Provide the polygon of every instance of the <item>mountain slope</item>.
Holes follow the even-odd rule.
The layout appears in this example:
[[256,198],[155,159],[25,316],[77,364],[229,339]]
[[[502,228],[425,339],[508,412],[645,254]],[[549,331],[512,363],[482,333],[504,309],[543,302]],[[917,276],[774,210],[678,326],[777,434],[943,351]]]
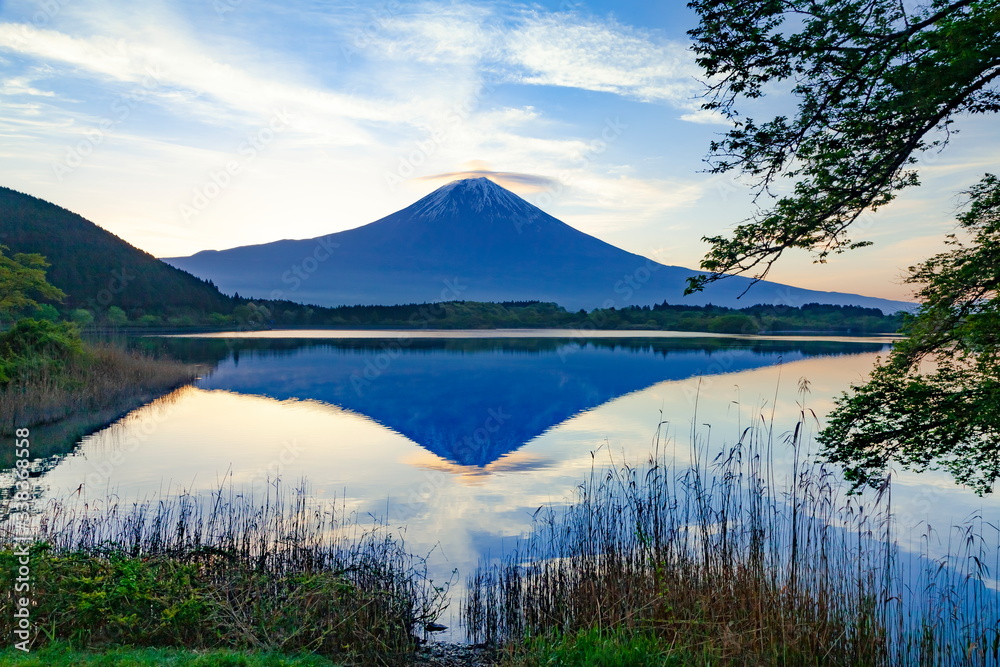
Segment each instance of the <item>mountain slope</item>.
[[213,281],[223,289],[260,297],[283,298],[320,305],[391,304],[446,300],[499,301],[537,300],[557,303],[569,309],[673,303],[743,307],[759,303],[799,306],[811,302],[881,308],[885,313],[907,308],[910,304],[856,295],[806,290],[768,282],[759,283],[742,299],[737,299],[750,282],[738,276],[712,285],[702,293],[683,298],[685,279],[694,273],[691,269],[664,265],[625,251],[573,228],[484,177],[452,182],[402,210],[367,225],[315,239],[282,241],[165,259],[170,264]]
[[78,215],[46,201],[0,186],[0,245],[7,245],[13,253],[41,253],[52,265],[47,272],[48,280],[69,295],[62,306],[68,308],[85,308],[101,311],[115,304],[130,313],[137,312],[167,314],[189,310],[201,312],[229,312],[233,307],[231,300],[208,282],[161,261]]

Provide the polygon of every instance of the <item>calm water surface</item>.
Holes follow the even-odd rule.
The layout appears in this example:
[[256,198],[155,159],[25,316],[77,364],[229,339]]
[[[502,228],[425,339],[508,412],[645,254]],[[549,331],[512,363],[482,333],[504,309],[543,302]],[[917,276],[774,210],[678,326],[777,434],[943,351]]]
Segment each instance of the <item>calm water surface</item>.
[[[41,480],[46,498],[65,496],[80,489],[81,498],[147,498],[181,491],[209,493],[228,481],[252,494],[277,477],[290,484],[306,478],[316,496],[333,499],[363,517],[372,514],[404,526],[409,549],[431,555],[432,569],[443,580],[456,567],[464,579],[482,556],[500,554],[530,528],[532,514],[542,505],[565,502],[597,461],[642,461],[649,457],[659,421],[666,421],[666,449],[685,463],[692,433],[714,448],[734,443],[751,420],[773,417],[778,434],[792,430],[804,404],[822,419],[838,394],[862,378],[889,344],[882,339],[710,337],[681,334],[603,335],[585,339],[566,338],[566,332],[491,332],[285,332],[151,339],[145,344],[166,349],[179,358],[206,364],[204,377],[91,436]],[[919,542],[926,521],[942,534],[929,550],[945,550],[948,528],[973,516],[1000,517],[1000,502],[956,487],[945,474],[899,474],[893,498],[900,537]],[[808,380],[808,394],[799,393],[802,378]],[[791,454],[777,451],[778,464]]]

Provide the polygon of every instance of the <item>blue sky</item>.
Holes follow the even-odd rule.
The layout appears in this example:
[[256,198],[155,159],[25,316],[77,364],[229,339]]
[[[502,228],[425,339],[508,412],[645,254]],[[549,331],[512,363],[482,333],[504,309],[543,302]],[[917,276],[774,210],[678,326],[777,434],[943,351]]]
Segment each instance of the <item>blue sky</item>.
[[[363,225],[406,206],[458,173],[492,171],[523,175],[502,183],[582,231],[664,263],[695,267],[706,249],[700,237],[723,232],[753,212],[748,188],[736,179],[701,172],[709,141],[726,126],[698,109],[701,86],[685,33],[696,20],[682,2],[645,3],[353,2],[213,0],[129,3],[94,0],[0,0],[0,183],[70,208],[158,257],[288,238],[306,238]],[[999,130],[985,118],[958,122],[961,131],[943,153],[924,157],[923,184],[868,220],[855,236],[877,244],[817,267],[804,252],[787,258],[770,277],[800,286],[902,298],[909,290],[898,282],[906,267],[942,247],[943,236],[954,228],[955,192],[997,167]],[[758,110],[763,115],[789,101],[775,93]]]

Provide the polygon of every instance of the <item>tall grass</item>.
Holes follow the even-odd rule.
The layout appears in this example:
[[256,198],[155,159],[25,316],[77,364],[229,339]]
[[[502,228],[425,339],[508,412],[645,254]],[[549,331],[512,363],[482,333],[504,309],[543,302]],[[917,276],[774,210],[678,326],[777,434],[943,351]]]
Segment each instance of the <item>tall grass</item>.
[[[484,562],[469,579],[464,616],[472,640],[508,645],[516,656],[526,637],[549,637],[553,646],[593,632],[632,636],[643,642],[652,635],[665,653],[685,656],[683,664],[742,665],[997,665],[1000,654],[1000,605],[996,593],[985,586],[1000,566],[995,540],[983,539],[998,527],[982,518],[956,529],[954,545],[941,557],[910,557],[897,547],[889,479],[879,489],[851,496],[834,471],[809,459],[804,449],[810,441],[808,411],[803,407],[795,427],[781,438],[762,414],[741,433],[737,443],[711,454],[708,439],[692,431],[690,451],[684,458],[657,433],[653,454],[645,465],[595,465],[571,506],[538,510],[534,530],[519,549],[496,562]],[[779,447],[789,454],[786,470],[774,462]],[[520,655],[519,664],[544,664],[535,657]]]
[[[114,499],[96,504],[53,502],[38,516],[32,562],[32,621],[39,630],[36,646],[60,639],[80,648],[125,644],[137,646],[246,649],[287,652],[308,651],[334,659],[365,664],[403,664],[414,649],[414,634],[443,610],[447,589],[428,580],[423,560],[406,553],[402,539],[380,526],[363,528],[335,507],[314,502],[304,486],[287,492],[274,482],[262,499],[236,493],[230,484],[209,497],[184,494],[160,501],[126,504]],[[0,631],[11,637],[14,557],[8,541],[0,566]]]
[[85,346],[83,354],[63,364],[38,363],[36,368],[23,369],[22,377],[0,388],[0,436],[11,435],[15,428],[27,428],[59,421],[68,417],[112,410],[118,413],[124,413],[170,390],[193,380],[200,370],[195,366],[167,359],[155,358],[114,343],[104,342]]

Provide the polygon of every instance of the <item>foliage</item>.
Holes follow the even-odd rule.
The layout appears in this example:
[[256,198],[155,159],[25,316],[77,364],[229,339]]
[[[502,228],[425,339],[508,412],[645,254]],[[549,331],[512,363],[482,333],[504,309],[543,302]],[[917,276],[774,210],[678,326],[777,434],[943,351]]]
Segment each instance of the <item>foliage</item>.
[[[897,331],[902,321],[900,315],[884,316],[880,309],[851,306],[807,304],[799,308],[787,306],[757,305],[738,310],[719,306],[695,306],[662,304],[570,312],[556,304],[531,301],[494,303],[455,301],[438,303],[389,306],[346,306],[334,308],[315,308],[311,319],[314,326],[345,327],[387,327],[439,329],[527,328],[600,329],[642,329],[754,334],[759,333],[809,331],[855,333],[889,333]],[[279,315],[276,324],[283,324],[283,316]]]
[[[109,344],[88,344],[81,341],[73,325],[21,320],[15,328],[0,337],[0,350],[0,369],[5,377],[0,382],[0,413],[8,418],[0,421],[0,436],[11,435],[15,424],[22,428],[51,423],[54,431],[38,441],[38,448],[65,452],[65,444],[72,445],[81,436],[116,419],[126,412],[192,380],[199,373],[196,366],[176,362],[160,354],[153,356]],[[0,449],[0,468],[13,461],[14,449]]]
[[[286,640],[291,650],[326,647],[328,653],[341,640],[350,641],[346,633],[337,633],[338,625],[347,632],[351,618],[342,617],[341,608],[374,606],[377,601],[334,572],[270,573],[242,565],[226,566],[226,553],[209,550],[174,556],[157,554],[134,557],[116,551],[106,555],[84,552],[49,553],[45,545],[37,545],[31,560],[37,603],[31,615],[54,635],[78,646],[99,646],[128,644],[152,646],[228,646],[254,647],[254,640],[239,640],[239,622],[244,622],[263,638],[270,635],[274,646]],[[0,561],[5,571],[16,572],[17,557],[8,551],[0,553]]]
[[14,380],[25,381],[34,374],[56,373],[66,368],[66,366],[84,355],[84,348],[76,326],[70,323],[57,323],[47,320],[35,320],[26,318],[18,321],[11,329],[0,336],[0,386]]
[[36,305],[32,314],[32,318],[38,320],[46,320],[52,322],[57,322],[60,318],[60,313],[55,307],[47,303]]
[[50,266],[43,256],[35,253],[16,253],[11,258],[4,254],[10,249],[6,246],[0,245],[0,316],[14,314],[37,307],[38,303],[33,297],[58,301],[64,298],[65,294],[46,280],[46,269]]
[[[707,238],[713,246],[701,265],[713,274],[690,279],[689,292],[731,273],[748,273],[761,280],[785,250],[798,247],[814,252],[818,261],[866,243],[852,243],[847,231],[864,214],[890,203],[901,189],[919,184],[915,165],[921,152],[945,147],[956,116],[1000,112],[1000,0],[933,0],[917,6],[892,0],[807,0],[732,2],[721,0],[694,0],[689,4],[701,15],[700,25],[692,31],[699,62],[711,79],[706,109],[725,115],[735,126],[711,146],[712,172],[739,171],[755,180],[758,196],[775,196],[774,204],[736,228],[730,237]],[[842,396],[821,439],[830,458],[844,464],[852,481],[877,485],[892,460],[917,471],[942,464],[960,481],[987,493],[1000,475],[1000,397],[997,367],[997,242],[998,181],[989,175],[969,190],[970,205],[958,222],[972,238],[966,242],[950,236],[952,249],[911,268],[910,283],[919,285],[920,312],[905,328],[911,339],[898,344],[887,361],[875,368],[870,380]],[[798,101],[797,113],[759,123],[738,113],[737,106],[787,85]],[[795,180],[790,194],[771,195],[779,176]]]
[[700,663],[686,657],[686,652],[663,646],[656,636],[644,634],[634,634],[620,628],[603,631],[597,629],[583,630],[574,634],[545,636],[529,639],[523,647],[518,647],[501,664],[505,666],[546,667],[682,667]]
[[852,387],[852,394],[843,394],[827,429],[819,437],[830,459],[845,464],[848,477],[860,484],[879,484],[892,460],[919,471],[940,464],[949,470],[958,482],[972,486],[980,493],[989,493],[1000,474],[1000,271],[1000,179],[990,174],[969,191],[968,208],[958,217],[962,228],[971,238],[963,241],[956,235],[949,236],[950,249],[912,268],[908,282],[919,285],[920,311],[904,325],[908,338],[896,343],[888,359],[878,365],[867,383]]
[[124,310],[117,306],[109,306],[107,313],[107,321],[113,326],[122,326],[128,323],[128,318]]
[[[245,488],[223,487],[206,496],[184,495],[130,504],[115,497],[53,501],[43,508],[37,541],[30,545],[32,649],[39,649],[54,641],[89,650],[122,645],[294,652],[305,651],[355,664],[402,664],[415,648],[412,633],[438,615],[446,589],[429,582],[423,560],[406,553],[400,540],[386,526],[357,527],[335,507],[314,501],[303,486],[290,493],[276,480],[264,484],[267,498],[254,498]],[[9,636],[16,623],[10,604],[19,560],[9,540],[0,546],[0,591],[0,630]]]
[[[919,183],[913,166],[920,152],[942,148],[948,139],[947,131],[958,114],[994,113],[1000,109],[1000,93],[995,86],[1000,73],[1000,0],[935,0],[918,7],[892,0],[807,0],[732,2],[725,0],[693,0],[688,4],[700,14],[700,26],[690,31],[698,61],[708,75],[711,87],[704,108],[724,115],[736,125],[710,147],[712,172],[741,171],[756,180],[758,196],[770,192],[780,176],[796,180],[792,192],[735,229],[731,238],[709,237],[712,248],[701,265],[712,274],[691,279],[691,290],[731,273],[753,272],[753,278],[762,279],[780,255],[789,248],[809,249],[823,262],[830,254],[869,244],[851,242],[847,230],[866,211],[874,211],[890,202],[899,190]],[[761,122],[739,115],[737,101],[759,98],[776,85],[790,85],[798,101],[798,113]]]
[[334,663],[325,658],[310,654],[292,655],[258,651],[204,650],[159,649],[120,647],[99,651],[77,650],[67,643],[57,642],[42,649],[25,653],[14,648],[8,648],[0,652],[0,664],[12,667],[336,667]]
[[90,326],[94,321],[94,316],[89,310],[80,308],[72,311],[70,315],[71,320],[78,325],[81,329]]

